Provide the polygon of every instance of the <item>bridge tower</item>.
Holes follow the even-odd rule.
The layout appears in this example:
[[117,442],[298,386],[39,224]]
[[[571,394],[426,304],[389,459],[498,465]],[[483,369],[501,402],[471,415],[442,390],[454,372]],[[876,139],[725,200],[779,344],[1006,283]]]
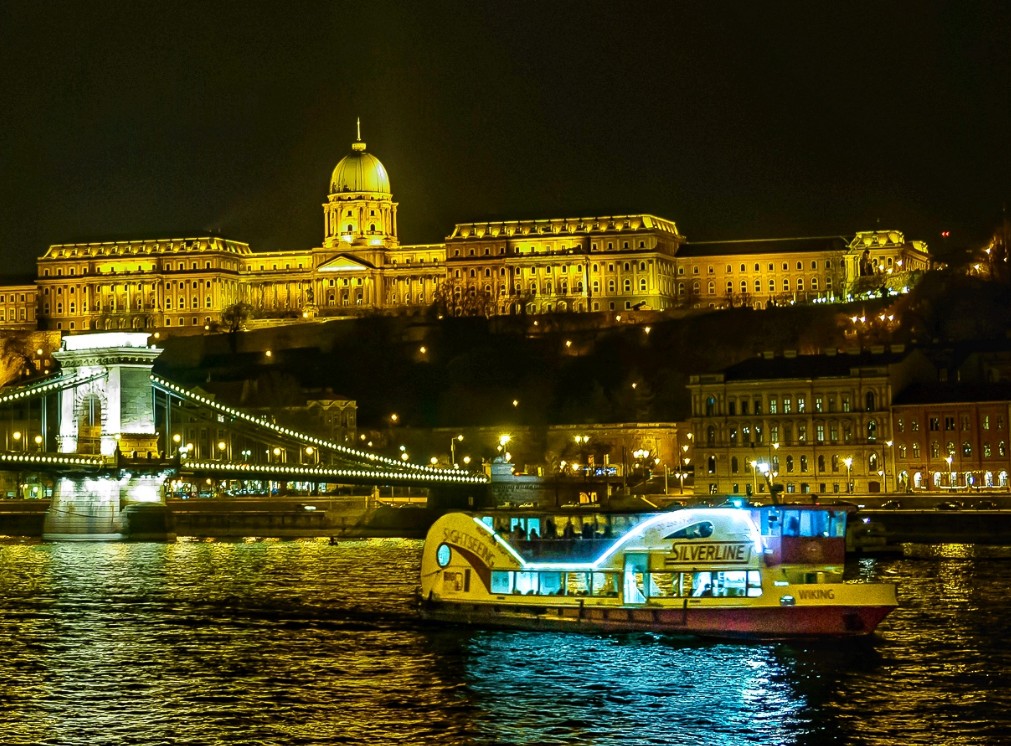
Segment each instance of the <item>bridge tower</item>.
[[137,520],[145,507],[154,508],[159,517],[150,538],[166,538],[164,505],[161,488],[164,476],[149,468],[127,474],[119,469],[121,459],[159,462],[158,436],[155,426],[154,402],[150,378],[152,366],[162,349],[148,345],[149,334],[140,332],[109,332],[66,336],[54,356],[61,364],[64,375],[82,382],[61,392],[59,446],[62,453],[100,454],[108,459],[110,471],[107,475],[69,476],[58,478],[45,522],[43,538],[49,540],[118,540],[138,537],[136,531],[126,531],[131,521],[135,524],[150,521]]

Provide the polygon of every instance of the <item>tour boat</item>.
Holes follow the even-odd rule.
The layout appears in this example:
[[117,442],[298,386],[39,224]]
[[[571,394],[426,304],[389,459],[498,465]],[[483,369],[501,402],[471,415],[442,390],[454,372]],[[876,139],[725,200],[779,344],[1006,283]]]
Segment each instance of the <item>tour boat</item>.
[[895,584],[843,581],[848,506],[825,505],[740,506],[696,507],[651,513],[551,513],[491,511],[484,513],[448,513],[437,520],[427,534],[421,565],[420,609],[424,619],[461,623],[520,628],[594,631],[649,631],[711,637],[760,639],[868,636],[898,604]]

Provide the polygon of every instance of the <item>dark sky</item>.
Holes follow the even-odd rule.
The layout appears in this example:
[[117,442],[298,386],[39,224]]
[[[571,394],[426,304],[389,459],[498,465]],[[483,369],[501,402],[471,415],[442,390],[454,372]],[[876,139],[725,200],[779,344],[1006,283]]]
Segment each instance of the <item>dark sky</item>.
[[330,172],[349,147],[360,115],[364,139],[390,172],[402,242],[437,242],[462,221],[651,212],[673,219],[691,240],[846,234],[874,227],[898,229],[938,247],[940,230],[952,230],[951,243],[969,244],[989,235],[1011,195],[1011,2],[622,3],[505,0],[494,2],[227,2],[179,0],[100,2],[5,0],[0,6],[0,251],[3,272],[33,272],[35,259],[50,243],[217,233],[251,243],[254,250],[308,248],[322,240],[322,213]]

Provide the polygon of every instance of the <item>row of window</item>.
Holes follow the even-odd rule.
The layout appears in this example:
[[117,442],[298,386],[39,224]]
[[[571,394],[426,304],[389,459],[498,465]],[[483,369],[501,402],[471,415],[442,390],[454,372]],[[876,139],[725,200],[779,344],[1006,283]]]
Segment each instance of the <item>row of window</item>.
[[[775,473],[809,473],[813,460],[806,454],[798,456],[788,455],[781,457],[777,453],[768,460],[743,459],[733,456],[730,460],[730,473]],[[813,461],[818,473],[830,471],[836,473],[847,471],[846,460],[852,457],[818,455]],[[867,458],[867,473],[877,473],[881,468],[881,457],[876,453],[870,453]],[[706,474],[717,474],[717,456],[711,455],[706,458]],[[852,459],[848,470],[852,471],[854,467]]]
[[[770,395],[764,398],[768,414],[773,415],[777,414],[808,413],[808,394],[785,395]],[[810,396],[812,407],[811,411],[817,413],[834,413],[838,404],[840,413],[851,413],[852,394],[848,393],[829,393]],[[726,404],[727,416],[736,416],[739,408],[741,415],[763,415],[763,398],[757,396],[752,398],[728,398]],[[715,396],[709,395],[705,401],[705,416],[709,417],[718,415],[718,403]],[[868,391],[864,396],[865,411],[875,411],[879,400],[875,392]]]
[[[790,278],[784,278],[782,282],[782,291],[786,293],[795,292],[805,292],[805,278],[797,278],[792,287]],[[697,295],[701,294],[701,282],[697,280],[691,283],[691,293]],[[688,292],[686,282],[677,282],[677,291],[678,295],[684,295]],[[747,280],[741,280],[739,287],[740,294],[749,294],[749,286]],[[717,290],[715,281],[709,281],[707,285],[707,295],[715,295]],[[775,279],[769,279],[768,284],[768,293],[773,294],[778,293]],[[812,292],[819,292],[818,278],[810,278],[809,287]],[[736,291],[733,281],[728,280],[725,287],[727,295],[731,295]],[[759,295],[763,292],[761,280],[757,279],[754,282],[754,293]],[[829,292],[832,288],[832,278],[827,278],[825,284],[825,290]]]
[[[563,247],[559,249],[547,249],[548,252],[571,253],[579,253],[585,250],[580,246],[573,247]],[[534,254],[538,253],[537,247],[530,244],[528,252],[523,252],[522,247],[518,246],[513,247],[512,254]],[[498,249],[498,255],[503,256],[507,254],[507,248],[501,245]],[[473,257],[477,256],[475,248],[471,248],[467,250],[467,257]],[[621,250],[627,250],[631,248],[629,241],[622,241]],[[490,247],[484,247],[482,255],[487,257],[492,255]],[[606,251],[611,251],[615,250],[615,246],[614,242],[607,242]],[[647,248],[645,241],[639,240],[637,248],[642,249]],[[461,257],[461,250],[457,248],[453,250],[453,257]],[[598,251],[598,243],[592,242],[590,251]]]
[[[972,424],[972,418],[970,414],[963,413],[956,416],[937,416],[927,415],[928,430],[934,432],[941,431],[943,423],[943,431],[955,431],[957,422],[959,431],[970,431]],[[984,414],[978,419],[983,430],[990,430],[992,425],[997,430],[1005,430],[1005,417],[1001,415],[992,416],[988,414]],[[906,417],[897,417],[896,422],[896,432],[901,433],[905,432],[906,424]],[[920,421],[915,418],[909,418],[909,427],[911,432],[918,432],[920,428]]]
[[[717,572],[649,572],[639,571],[632,573],[631,583],[625,588],[626,601],[643,602],[649,598],[716,596],[725,597],[756,597],[762,594],[760,572],[752,570]],[[491,593],[498,595],[522,595],[600,597],[617,597],[622,586],[620,572],[529,572],[492,570]],[[444,581],[452,585],[452,590],[466,590],[460,584],[459,573],[445,572]]]
[[[954,441],[948,441],[944,447],[943,452],[948,457],[953,457],[959,454],[964,457],[972,457],[974,453],[974,447],[972,443],[964,440],[959,448]],[[1007,443],[1003,440],[999,440],[994,448],[990,441],[983,442],[979,448],[983,458],[992,458],[995,452],[999,458],[1007,456]],[[913,459],[920,458],[921,444],[913,441],[908,447],[905,443],[896,443],[896,451],[898,458],[906,459],[908,454]],[[930,457],[934,459],[942,458],[942,451],[941,443],[937,441],[931,441],[929,447]]]

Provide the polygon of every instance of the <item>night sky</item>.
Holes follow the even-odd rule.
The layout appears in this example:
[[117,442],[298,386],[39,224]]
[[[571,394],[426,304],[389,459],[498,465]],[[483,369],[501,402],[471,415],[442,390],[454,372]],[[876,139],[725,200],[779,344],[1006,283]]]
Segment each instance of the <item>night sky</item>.
[[847,234],[866,229],[895,228],[940,250],[945,229],[952,247],[971,245],[991,234],[1011,194],[1011,3],[772,3],[456,2],[216,2],[209,0],[66,2],[6,0],[0,7],[0,254],[5,272],[33,273],[35,259],[50,243],[219,233],[264,250],[309,248],[322,241],[322,209],[332,168],[349,150],[360,115],[364,140],[390,172],[402,243],[441,242],[456,222],[646,212],[672,218],[691,240]]

